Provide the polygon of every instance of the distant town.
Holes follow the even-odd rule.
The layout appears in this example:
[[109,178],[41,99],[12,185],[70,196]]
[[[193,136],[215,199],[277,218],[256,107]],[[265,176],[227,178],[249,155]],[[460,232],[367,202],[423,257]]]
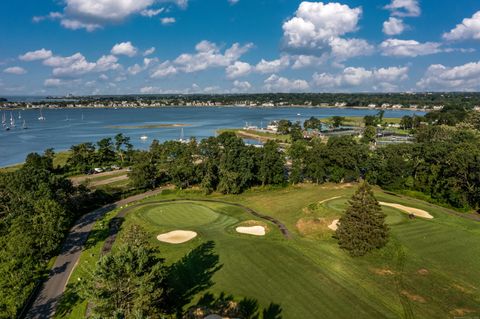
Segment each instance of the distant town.
[[225,106],[248,107],[320,107],[351,108],[388,109],[405,109],[426,111],[433,110],[437,111],[441,110],[447,105],[460,105],[468,109],[480,111],[480,93],[407,93],[363,94],[295,94],[254,94],[232,95],[136,95],[114,96],[75,96],[71,95],[60,97],[48,97],[33,99],[14,98],[14,99],[0,98],[0,108],[130,108],[182,106],[191,107],[220,107]]

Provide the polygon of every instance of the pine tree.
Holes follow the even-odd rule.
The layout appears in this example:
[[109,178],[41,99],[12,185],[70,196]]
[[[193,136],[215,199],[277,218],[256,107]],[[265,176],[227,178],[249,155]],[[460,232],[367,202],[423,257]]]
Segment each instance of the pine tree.
[[349,206],[344,215],[340,220],[336,233],[336,237],[341,248],[349,251],[352,256],[362,256],[374,249],[384,247],[388,240],[388,228],[385,222],[385,215],[382,211],[380,206],[374,195],[371,187],[367,182],[363,182],[358,189],[349,202]]

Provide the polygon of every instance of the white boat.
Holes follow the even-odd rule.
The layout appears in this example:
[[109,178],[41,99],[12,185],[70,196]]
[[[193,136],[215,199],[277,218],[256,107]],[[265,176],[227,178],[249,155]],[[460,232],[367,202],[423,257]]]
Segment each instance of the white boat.
[[4,130],[9,131],[10,129],[7,125],[6,119],[6,115],[4,111],[2,118],[2,126]]
[[15,120],[13,116],[13,114],[11,111],[10,121],[10,125],[12,128],[15,127]]
[[22,129],[28,129],[27,124],[26,126],[26,122],[24,119],[23,122]]
[[18,113],[18,119],[22,119],[22,117],[20,111]]
[[43,121],[47,119],[43,116],[42,111],[40,108],[40,118],[39,116],[38,120]]
[[143,141],[144,141],[148,140],[148,136],[144,135],[143,135],[139,138]]
[[178,141],[181,143],[185,143],[185,144],[190,142],[190,140],[189,139],[185,139],[184,136],[184,130],[185,129],[181,128],[181,132],[180,139]]

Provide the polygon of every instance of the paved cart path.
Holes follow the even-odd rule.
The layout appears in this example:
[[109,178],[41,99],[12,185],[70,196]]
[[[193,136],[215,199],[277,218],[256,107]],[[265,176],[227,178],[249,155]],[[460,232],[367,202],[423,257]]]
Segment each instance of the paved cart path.
[[79,219],[71,229],[51,270],[46,281],[43,284],[32,306],[26,314],[26,318],[52,318],[54,314],[58,302],[64,292],[70,276],[81,255],[84,245],[96,221],[108,212],[125,205],[160,193],[163,189],[156,190],[133,196],[127,198],[105,206],[85,215]]

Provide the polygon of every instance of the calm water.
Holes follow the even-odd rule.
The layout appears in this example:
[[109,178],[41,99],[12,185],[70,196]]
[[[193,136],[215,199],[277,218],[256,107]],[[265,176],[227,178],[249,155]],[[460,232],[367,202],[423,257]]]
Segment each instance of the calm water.
[[[42,110],[47,121],[39,121],[39,110],[31,110],[21,111],[22,120],[18,119],[18,111],[13,112],[16,121],[17,127],[9,131],[0,131],[0,167],[21,162],[29,152],[42,152],[48,148],[53,148],[57,151],[69,149],[72,145],[87,142],[95,142],[102,138],[111,137],[118,133],[123,133],[130,137],[133,145],[141,149],[146,149],[154,138],[162,141],[180,138],[181,128],[129,129],[115,129],[108,126],[117,125],[177,124],[186,124],[190,126],[184,128],[185,138],[194,137],[200,139],[215,135],[216,130],[222,128],[234,128],[243,127],[247,121],[250,125],[264,126],[272,120],[286,119],[303,121],[312,116],[323,118],[337,115],[342,116],[360,116],[377,114],[375,110],[344,109],[326,108],[319,109],[309,108],[258,108],[254,109],[235,107],[196,108],[182,107],[170,107],[172,108],[140,109],[72,109]],[[400,117],[413,114],[413,111],[385,111],[385,117]],[[145,143],[139,139],[143,135],[147,135],[149,139]],[[24,118],[28,127],[27,131],[21,128]],[[7,122],[10,118],[10,111],[6,112]]]

